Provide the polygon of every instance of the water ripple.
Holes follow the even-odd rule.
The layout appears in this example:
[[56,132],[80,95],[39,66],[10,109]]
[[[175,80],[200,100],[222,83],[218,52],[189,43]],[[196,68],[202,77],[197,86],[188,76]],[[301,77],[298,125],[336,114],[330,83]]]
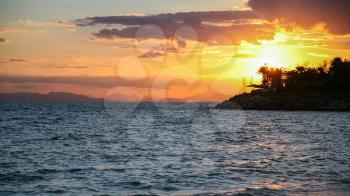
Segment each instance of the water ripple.
[[[325,112],[292,112],[248,111],[243,112],[227,111],[215,111],[168,110],[163,108],[160,113],[153,109],[149,111],[144,108],[141,116],[136,111],[130,120],[122,121],[108,114],[104,109],[102,104],[0,104],[0,131],[0,194],[7,195],[11,194],[30,195],[45,194],[122,195],[293,195],[304,194],[315,195],[331,193],[338,195],[346,195],[350,182],[350,136],[349,113]],[[234,115],[246,118],[237,124],[232,120]]]

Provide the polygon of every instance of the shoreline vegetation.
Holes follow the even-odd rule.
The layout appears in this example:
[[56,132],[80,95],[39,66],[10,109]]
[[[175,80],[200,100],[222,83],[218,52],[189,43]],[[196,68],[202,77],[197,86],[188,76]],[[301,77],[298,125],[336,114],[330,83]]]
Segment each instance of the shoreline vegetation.
[[235,96],[217,105],[215,109],[233,109],[256,110],[286,110],[325,111],[350,111],[350,61],[336,57],[329,64],[325,63],[317,67],[307,67],[299,66],[292,70],[288,70],[281,68],[275,68],[264,66],[259,68],[258,72],[262,77],[261,84],[252,84],[248,87],[256,88],[250,93],[246,93]]

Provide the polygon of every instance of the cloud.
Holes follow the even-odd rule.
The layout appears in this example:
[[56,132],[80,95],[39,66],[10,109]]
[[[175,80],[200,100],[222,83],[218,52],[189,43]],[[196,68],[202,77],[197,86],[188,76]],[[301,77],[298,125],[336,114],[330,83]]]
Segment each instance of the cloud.
[[34,21],[30,19],[21,19],[17,21],[19,22],[17,23],[29,26],[43,26],[50,25],[53,23],[48,22]]
[[180,48],[186,48],[187,44],[186,40],[181,38],[182,37],[177,37],[175,38],[177,46]]
[[254,19],[259,17],[253,12],[249,11],[208,11],[206,12],[183,12],[172,14],[146,15],[148,16],[133,15],[125,16],[127,15],[117,16],[91,17],[83,19],[79,19],[75,21],[77,25],[82,26],[86,26],[100,24],[119,24],[129,26],[135,26],[142,25],[153,24],[157,25],[161,27],[170,25],[175,24],[180,24],[180,23],[192,26],[198,26],[201,22],[206,21],[221,21],[225,20],[248,19]]
[[[183,46],[185,42],[178,41],[181,40],[187,40],[204,42],[208,42],[209,40],[218,44],[233,44],[238,43],[242,40],[245,40],[253,42],[257,41],[259,39],[271,39],[274,35],[273,31],[269,30],[274,26],[267,24],[257,25],[233,25],[226,27],[221,26],[203,25],[192,30],[199,36],[190,36],[183,34],[178,36],[177,43]],[[172,36],[174,36],[176,32],[176,29],[182,27],[181,25],[177,25],[173,26],[168,26],[163,29],[168,36],[162,37],[155,33],[144,34],[140,37],[136,35],[142,27],[127,27],[120,30],[115,28],[109,29],[103,29],[99,32],[93,34],[94,38],[98,40],[103,39],[111,40],[128,39],[144,40],[148,39],[177,39]],[[227,38],[225,39],[217,39],[219,36]],[[225,40],[228,42],[221,42]]]
[[0,28],[0,34],[4,34],[15,33],[22,32],[26,32],[26,30],[20,29],[13,29],[5,28],[7,29],[3,28]]
[[24,59],[10,59],[7,61],[12,62],[26,62],[26,60]]
[[333,34],[350,34],[350,27],[349,23],[350,19],[350,0],[281,0],[249,0],[248,5],[254,11],[262,17],[266,19],[271,20],[280,19],[282,23],[289,24],[295,24],[305,28],[309,28],[319,23],[325,23],[325,27]]
[[164,56],[164,53],[159,52],[154,50],[149,50],[151,51],[148,51],[144,53],[139,56],[141,58],[155,58],[159,57]]
[[[266,21],[262,23],[260,17],[252,11],[247,10],[243,11],[236,11],[219,11],[197,12],[183,12],[172,14],[165,14],[141,16],[117,16],[91,17],[83,19],[79,19],[74,22],[79,26],[88,26],[100,24],[119,25],[117,28],[111,26],[107,28],[102,29],[98,32],[93,34],[93,40],[99,40],[104,39],[108,40],[131,39],[141,40],[152,39],[172,39],[176,41],[179,47],[185,47],[187,43],[183,40],[206,42],[209,40],[222,44],[235,44],[242,40],[253,41],[266,38],[268,39],[272,38],[274,34],[271,30],[274,25]],[[215,40],[215,36],[219,36],[226,37],[227,43],[222,42],[223,39]]]
[[60,20],[55,23],[58,27],[59,26],[73,28],[75,27],[75,24],[72,22],[65,20]]
[[[134,38],[136,33],[139,28],[140,27],[128,27],[121,30],[113,28],[111,29],[103,29],[101,30],[97,33],[93,33],[93,35],[97,38],[109,39],[122,38]],[[150,37],[146,37],[149,39],[155,37],[152,35],[148,36]]]
[[319,53],[309,52],[308,55],[311,56],[322,58],[328,58],[331,57],[327,54]]
[[4,38],[0,38],[0,44],[5,44],[9,42]]
[[72,84],[76,85],[89,86],[107,88],[111,88],[117,86],[133,87],[144,88],[148,88],[150,85],[150,81],[136,81],[132,82],[123,80],[119,78],[111,76],[50,76],[25,76],[5,75],[0,75],[0,83],[11,83],[19,85],[19,84],[38,83],[47,83],[68,84]]
[[33,85],[23,84],[19,84],[14,86],[17,88],[24,89],[32,90],[37,89],[43,90],[50,89],[46,86],[40,85]]
[[57,66],[54,68],[61,69],[86,69],[90,67],[86,66]]
[[70,21],[65,20],[51,21],[44,22],[40,21],[34,21],[30,19],[21,19],[17,22],[20,24],[28,26],[37,27],[60,27],[65,28],[72,32],[74,32],[76,31],[75,27],[76,27],[75,23]]
[[[256,43],[262,39],[272,39],[276,29],[275,20],[279,20],[281,24],[292,27],[297,26],[308,29],[322,23],[330,33],[339,35],[350,34],[350,25],[348,25],[350,18],[350,0],[336,0],[332,1],[328,0],[247,0],[247,4],[250,10],[209,11],[197,12],[185,12],[150,15],[134,15],[102,16],[90,17],[82,19],[78,19],[73,22],[78,26],[108,25],[108,28],[103,28],[99,32],[93,33],[93,39],[98,40],[141,39],[170,39],[174,40],[178,37],[182,40],[190,40],[202,42],[206,42],[210,41],[217,44],[236,44],[243,40]],[[178,35],[180,29],[185,27],[193,29],[192,31],[182,32]],[[212,37],[224,37],[229,39],[217,39]],[[180,47],[185,42],[178,41]]]
[[234,58],[239,59],[244,59],[249,58],[247,59],[252,58],[257,57],[255,55],[242,53],[238,53],[234,55]]

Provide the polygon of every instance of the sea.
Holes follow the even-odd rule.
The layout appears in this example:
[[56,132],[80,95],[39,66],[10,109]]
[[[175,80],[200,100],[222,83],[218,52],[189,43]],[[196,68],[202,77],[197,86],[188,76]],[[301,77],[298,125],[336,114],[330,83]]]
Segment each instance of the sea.
[[221,110],[207,109],[214,104],[204,103],[125,103],[108,102],[104,103],[0,103],[0,195],[350,195],[350,112],[269,111]]

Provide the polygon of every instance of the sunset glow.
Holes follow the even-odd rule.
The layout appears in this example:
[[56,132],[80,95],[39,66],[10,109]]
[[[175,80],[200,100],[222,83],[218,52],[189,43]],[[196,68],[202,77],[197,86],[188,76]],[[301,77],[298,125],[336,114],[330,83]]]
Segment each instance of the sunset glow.
[[350,0],[100,0],[0,0],[0,195],[185,195],[189,196],[212,195],[349,195],[350,191],[350,131]]
[[[142,23],[143,19],[152,20],[149,15],[164,21],[159,11],[147,6],[135,13],[134,11],[118,10],[118,2],[109,1],[107,6],[98,13],[91,11],[84,13],[69,13],[63,16],[48,12],[35,16],[33,6],[28,6],[28,12],[17,15],[8,14],[0,19],[0,56],[1,76],[0,87],[2,92],[33,92],[68,91],[102,98],[111,88],[118,87],[137,89],[147,94],[156,91],[170,90],[169,98],[188,97],[197,101],[219,101],[243,90],[241,81],[254,82],[260,78],[256,71],[262,65],[287,68],[299,64],[313,66],[337,56],[348,58],[350,49],[350,33],[337,31],[338,25],[331,25],[321,19],[307,25],[297,21],[292,21],[292,16],[283,20],[260,17],[265,13],[252,1],[248,4],[242,0],[231,1],[221,0],[221,5],[230,7],[221,7],[212,12],[208,11],[210,4],[205,3],[193,10],[182,10],[180,5],[166,8],[162,13],[178,13],[170,16],[171,20],[184,22],[171,24]],[[184,80],[182,70],[188,70],[196,80],[191,83],[181,82],[172,87],[165,85],[158,87],[165,82]],[[4,14],[6,9],[23,10],[18,0],[5,3],[0,9]],[[209,92],[207,89],[212,89],[204,98],[199,89]],[[152,97],[156,100],[162,100],[162,95],[155,93],[158,97]],[[47,3],[37,0],[36,3],[45,7]],[[56,8],[58,12],[64,11],[64,6]],[[189,11],[199,11],[196,15]],[[254,10],[261,15],[256,17]],[[133,3],[127,6],[133,7]],[[177,71],[174,67],[180,67]],[[227,18],[222,18],[222,14]]]

